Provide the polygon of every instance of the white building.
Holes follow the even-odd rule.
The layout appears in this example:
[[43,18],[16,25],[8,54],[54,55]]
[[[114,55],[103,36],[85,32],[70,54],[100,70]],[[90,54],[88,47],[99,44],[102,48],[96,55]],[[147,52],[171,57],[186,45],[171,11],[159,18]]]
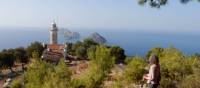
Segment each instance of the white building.
[[58,30],[57,26],[55,22],[56,21],[54,21],[51,26],[50,31],[50,44],[57,44],[58,39],[57,35],[58,37],[58,32],[57,34]]

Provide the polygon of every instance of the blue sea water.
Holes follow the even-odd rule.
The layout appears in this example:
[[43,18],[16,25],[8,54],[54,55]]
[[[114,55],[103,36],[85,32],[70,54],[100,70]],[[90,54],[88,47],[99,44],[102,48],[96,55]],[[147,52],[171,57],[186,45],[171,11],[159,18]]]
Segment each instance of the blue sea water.
[[[125,49],[125,53],[129,56],[141,55],[144,56],[147,52],[149,50],[154,47],[166,47],[173,46],[181,50],[186,54],[200,53],[200,46],[199,48],[200,42],[200,35],[197,33],[183,33],[165,32],[167,33],[161,32],[157,32],[129,30],[117,30],[111,29],[113,30],[105,29],[100,30],[84,29],[71,29],[71,31],[79,32],[81,36],[81,40],[82,39],[88,36],[93,32],[97,32],[101,35],[106,38],[107,42],[107,44],[112,45],[116,45],[120,46]],[[47,43],[49,42],[49,30],[44,28],[45,29],[39,28],[11,28],[0,28],[0,50],[11,48],[21,47],[19,46],[27,47],[31,42],[36,41]],[[63,38],[63,37],[62,33],[59,33],[59,43],[63,43],[67,41]]]

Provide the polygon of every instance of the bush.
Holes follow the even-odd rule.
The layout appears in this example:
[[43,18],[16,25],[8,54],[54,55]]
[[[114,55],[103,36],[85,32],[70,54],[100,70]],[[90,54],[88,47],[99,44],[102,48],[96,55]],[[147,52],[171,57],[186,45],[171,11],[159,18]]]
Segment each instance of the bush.
[[0,60],[1,66],[0,64],[1,68],[9,68],[12,72],[12,67],[14,64],[15,58],[12,52],[6,51],[2,52],[0,54]]
[[25,88],[66,88],[70,87],[71,79],[71,73],[67,67],[66,66],[63,59],[62,59],[57,66],[55,66],[40,60],[36,60],[28,69],[24,76],[25,86]]
[[76,51],[76,57],[77,55],[80,59],[82,57],[86,57],[87,55],[87,51],[85,47],[81,46],[77,48]]
[[145,68],[147,65],[144,59],[140,57],[134,57],[131,61],[127,66],[125,70],[125,74],[124,72],[126,82],[131,83],[136,83],[136,84],[140,83],[141,80],[142,82],[143,74],[146,74],[146,72]]
[[111,46],[111,53],[115,58],[115,63],[124,63],[125,58],[126,58],[125,54],[124,49],[120,48],[122,47],[117,46],[113,46],[112,48]]
[[162,57],[162,54],[164,50],[164,48],[158,47],[154,48],[151,49],[151,50],[147,52],[146,56],[147,60],[152,54],[155,54],[159,56],[157,57]]
[[25,88],[42,88],[43,84],[45,81],[45,77],[46,77],[51,73],[49,73],[50,71],[48,70],[54,70],[52,69],[53,67],[53,66],[47,63],[40,60],[35,60],[35,62],[33,62],[31,66],[28,68],[27,72],[25,72],[24,77],[25,84]]
[[81,79],[83,83],[82,86],[86,87],[87,88],[96,88],[101,86],[102,82],[106,76],[110,71],[111,68],[113,67],[115,58],[111,55],[111,50],[108,48],[104,46],[97,46],[95,51],[89,51],[89,58],[91,59],[89,69],[88,67],[88,72],[86,74],[85,73]]
[[20,80],[17,80],[13,82],[12,83],[10,87],[11,88],[23,88],[23,86]]
[[193,74],[193,68],[191,62],[192,59],[187,57],[179,50],[173,47],[168,47],[170,48],[155,48],[151,49],[147,55],[147,57],[152,54],[157,54],[159,56],[161,67],[161,78],[160,87],[163,88],[177,88],[180,82],[187,76]]
[[93,45],[97,45],[99,44],[94,41],[92,40],[94,39],[87,38],[83,40],[83,45],[87,48],[88,48]]
[[39,42],[34,42],[32,43],[27,47],[27,51],[28,57],[32,57],[32,53],[34,52],[38,52],[39,56],[39,58],[42,54],[44,49],[43,45]]
[[200,80],[199,82],[200,76],[199,78],[200,74],[199,73],[195,73],[197,74],[190,75],[184,78],[180,84],[177,86],[180,88],[199,88],[200,86],[199,87],[200,82]]
[[64,61],[64,59],[61,59],[56,67],[54,67],[54,70],[49,70],[49,74],[48,72],[49,75],[46,77],[45,78],[44,84],[43,88],[67,88],[71,87],[71,75],[72,75],[70,70],[66,67],[66,65]]
[[[115,64],[116,58],[121,57],[121,55],[117,56],[113,54],[113,51],[122,51],[120,50],[105,46],[101,45],[96,45],[98,46],[93,46],[87,49],[87,55],[90,60],[89,65],[85,73],[81,74],[80,78],[73,78],[70,70],[66,66],[62,58],[57,66],[44,62],[39,59],[34,59],[32,63],[29,66],[27,70],[24,75],[24,86],[22,87],[29,88],[100,88],[104,87],[104,81],[110,81],[108,75],[113,69],[114,64]],[[160,88],[200,88],[199,83],[200,83],[199,79],[200,67],[200,57],[196,55],[188,56],[184,55],[181,51],[173,47],[167,48],[160,48],[152,49],[149,55],[153,53],[158,55],[160,60],[161,68],[161,77]],[[145,59],[141,57],[128,57],[125,61],[127,65],[122,67],[126,67],[124,72],[120,73],[120,75],[116,73],[117,79],[112,79],[113,83],[111,86],[115,88],[123,88],[131,86],[132,88],[133,84],[140,84],[142,80],[143,74],[147,73],[146,68],[148,66]],[[13,88],[20,88],[20,82],[12,83]],[[1,58],[5,57],[6,51],[4,53],[0,53],[0,61],[6,60]],[[38,54],[36,51],[33,56],[36,58],[38,58]],[[121,66],[116,65],[120,69],[122,69]]]
[[71,43],[67,43],[67,47],[68,45],[67,49],[67,53],[71,55],[78,56],[79,58],[86,57],[87,57],[88,54],[87,54],[90,49],[95,47],[99,44],[90,39],[84,39],[84,41],[83,42],[77,41],[77,42],[73,44]]

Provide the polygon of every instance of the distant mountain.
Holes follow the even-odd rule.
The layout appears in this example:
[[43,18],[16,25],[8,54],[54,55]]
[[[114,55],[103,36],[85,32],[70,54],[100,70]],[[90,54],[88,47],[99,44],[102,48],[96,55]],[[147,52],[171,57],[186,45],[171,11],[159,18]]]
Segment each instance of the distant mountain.
[[80,34],[77,32],[73,32],[69,30],[65,30],[64,33],[64,38],[67,40],[74,40],[75,38],[75,40],[80,38]]
[[101,44],[106,43],[107,40],[102,36],[99,34],[95,32],[96,33],[92,33],[88,38],[90,38],[94,41]]

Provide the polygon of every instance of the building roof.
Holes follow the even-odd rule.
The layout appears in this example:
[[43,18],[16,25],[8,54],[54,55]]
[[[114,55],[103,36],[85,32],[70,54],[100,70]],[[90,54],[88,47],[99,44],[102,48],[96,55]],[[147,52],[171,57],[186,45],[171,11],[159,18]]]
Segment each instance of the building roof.
[[62,44],[47,44],[47,47],[46,48],[53,52],[60,53],[62,53],[65,46]]
[[45,48],[46,48],[43,53],[42,58],[45,60],[50,61],[54,61],[52,62],[56,61],[56,62],[60,60],[60,59],[64,57],[63,52],[63,50],[65,46],[62,44],[47,44]]

